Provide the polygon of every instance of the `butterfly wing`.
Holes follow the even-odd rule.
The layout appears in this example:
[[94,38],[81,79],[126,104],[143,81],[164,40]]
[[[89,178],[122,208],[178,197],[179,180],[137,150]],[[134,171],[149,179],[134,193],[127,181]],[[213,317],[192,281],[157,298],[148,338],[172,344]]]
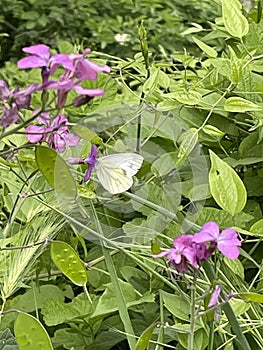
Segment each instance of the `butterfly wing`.
[[121,193],[126,191],[132,186],[133,182],[132,176],[136,174],[142,165],[143,159],[141,155],[134,153],[120,153],[101,157],[97,159],[95,170],[98,178],[103,187],[108,191],[113,194]]

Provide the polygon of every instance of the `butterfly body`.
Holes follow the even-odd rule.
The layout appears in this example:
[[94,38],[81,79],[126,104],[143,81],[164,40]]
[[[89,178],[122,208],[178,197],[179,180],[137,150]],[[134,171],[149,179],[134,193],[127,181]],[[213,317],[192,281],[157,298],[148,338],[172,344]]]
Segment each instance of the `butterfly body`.
[[115,194],[127,191],[133,184],[132,176],[136,174],[139,170],[143,162],[143,158],[141,155],[134,153],[119,153],[105,156],[98,158],[96,162],[95,169],[98,178],[103,187],[108,191],[113,194]]

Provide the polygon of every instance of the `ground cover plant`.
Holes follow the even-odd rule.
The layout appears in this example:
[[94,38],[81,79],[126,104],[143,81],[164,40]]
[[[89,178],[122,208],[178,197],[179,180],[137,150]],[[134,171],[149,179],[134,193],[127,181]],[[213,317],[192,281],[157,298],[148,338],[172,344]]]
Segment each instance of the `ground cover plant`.
[[127,58],[110,51],[93,52],[80,41],[75,43],[58,38],[54,49],[48,41],[27,43],[22,49],[16,62],[13,58],[1,68],[0,92],[1,110],[0,124],[1,234],[0,279],[1,283],[0,342],[3,349],[104,349],[201,349],[262,349],[262,238],[263,230],[262,207],[263,192],[262,91],[262,14],[261,1],[245,2],[221,0],[215,4],[222,11],[203,26],[193,22],[182,34],[195,50],[171,50],[170,42],[156,53],[145,23],[141,20],[137,34],[137,52]]

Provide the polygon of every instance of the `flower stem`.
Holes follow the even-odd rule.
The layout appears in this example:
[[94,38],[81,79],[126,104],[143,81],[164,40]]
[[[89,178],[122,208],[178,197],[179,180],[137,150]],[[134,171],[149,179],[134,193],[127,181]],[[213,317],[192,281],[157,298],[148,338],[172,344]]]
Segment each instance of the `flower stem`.
[[191,288],[191,301],[190,320],[190,327],[188,337],[188,345],[187,349],[190,350],[194,350],[194,332],[196,315],[195,314],[196,293],[196,272],[194,269],[193,278],[193,282]]

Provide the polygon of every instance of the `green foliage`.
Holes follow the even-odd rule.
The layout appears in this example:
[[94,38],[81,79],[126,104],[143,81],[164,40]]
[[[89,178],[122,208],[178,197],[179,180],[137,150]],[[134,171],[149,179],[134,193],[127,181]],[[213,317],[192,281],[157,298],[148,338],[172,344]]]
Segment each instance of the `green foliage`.
[[[56,48],[59,40],[65,40],[76,42],[85,42],[85,45],[94,50],[108,52],[112,55],[117,55],[121,57],[131,57],[140,49],[137,32],[139,25],[143,19],[147,30],[148,39],[151,43],[151,51],[155,54],[160,52],[159,45],[170,53],[185,47],[185,38],[180,35],[187,27],[189,23],[195,22],[205,26],[207,18],[213,18],[219,10],[219,6],[208,0],[200,2],[196,0],[189,0],[183,3],[179,1],[147,0],[140,1],[112,0],[107,2],[99,0],[60,0],[55,3],[51,0],[16,1],[15,4],[9,0],[1,1],[0,32],[5,32],[8,36],[2,38],[2,47],[0,59],[3,62],[21,56],[21,48],[41,42]],[[191,40],[187,40],[187,47],[193,47]]]
[[[29,326],[36,326],[49,348],[62,349],[94,350],[135,349],[165,347],[197,349],[222,348],[261,349],[263,345],[261,326],[263,314],[262,301],[263,169],[262,96],[263,92],[262,65],[262,21],[259,15],[261,2],[257,1],[247,14],[238,1],[219,1],[222,17],[216,18],[217,3],[190,1],[183,4],[159,1],[71,1],[54,3],[31,0],[14,4],[6,0],[0,20],[1,24],[16,24],[18,35],[3,39],[2,49],[12,42],[10,53],[1,59],[6,60],[24,46],[42,41],[58,48],[59,52],[78,52],[77,47],[66,41],[79,42],[108,53],[92,54],[101,62],[111,64],[111,75],[100,75],[98,80],[84,82],[87,88],[103,87],[106,94],[78,108],[71,106],[65,110],[74,130],[81,138],[80,144],[60,155],[44,145],[37,146],[26,143],[23,123],[1,131],[0,168],[1,245],[0,272],[2,307],[1,329],[11,329],[0,334],[16,350],[17,346],[12,335],[14,329],[19,347],[23,348],[22,335],[38,348],[40,339]],[[208,221],[216,221],[222,230],[231,226],[239,232],[243,242],[239,260],[230,260],[219,255],[215,256],[193,273],[192,267],[183,275],[178,274],[171,264],[167,266],[163,260],[153,258],[151,245],[156,253],[172,246],[172,239],[182,233],[196,232]],[[95,176],[86,184],[81,183],[87,165],[69,166],[66,160],[70,157],[87,158],[92,143],[98,145],[99,154],[138,151],[144,156],[144,162],[129,192],[113,196],[102,188]],[[13,86],[40,81],[36,73],[18,71],[14,64],[7,62],[0,74]],[[219,283],[223,290],[221,304],[211,309],[207,305],[214,289]],[[117,46],[114,36],[123,33],[131,35],[126,43]],[[32,109],[38,108],[41,99],[40,92],[33,96]],[[14,324],[15,315],[10,308],[29,314],[20,314]],[[140,48],[136,24],[145,21],[139,32]],[[31,115],[29,110],[22,118],[26,123]],[[212,328],[213,316],[220,315]],[[87,297],[87,287],[91,296],[92,304]],[[54,107],[50,92],[50,109]]]

